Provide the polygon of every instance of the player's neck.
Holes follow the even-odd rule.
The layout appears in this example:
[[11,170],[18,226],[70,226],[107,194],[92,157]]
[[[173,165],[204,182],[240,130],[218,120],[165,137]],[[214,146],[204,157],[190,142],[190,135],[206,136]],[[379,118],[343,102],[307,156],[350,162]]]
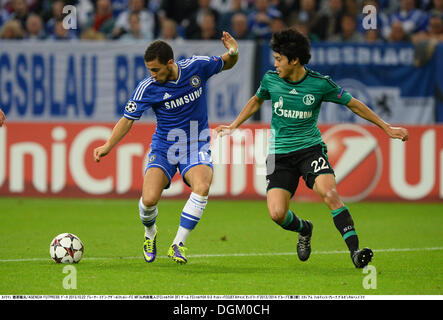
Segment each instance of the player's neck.
[[174,62],[173,66],[172,67],[172,71],[168,78],[168,81],[176,81],[178,78],[178,65]]
[[290,73],[287,79],[291,81],[292,82],[297,82],[301,80],[305,75],[307,71],[306,70],[303,65],[298,65],[294,68],[293,72]]

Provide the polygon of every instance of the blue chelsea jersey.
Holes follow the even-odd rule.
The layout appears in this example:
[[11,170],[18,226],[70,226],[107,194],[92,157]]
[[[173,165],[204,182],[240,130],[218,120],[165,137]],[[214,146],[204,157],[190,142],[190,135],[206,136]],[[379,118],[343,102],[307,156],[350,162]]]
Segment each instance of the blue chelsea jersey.
[[126,105],[123,116],[131,120],[138,120],[146,109],[152,108],[157,118],[157,127],[152,139],[151,148],[167,148],[178,141],[187,143],[199,140],[205,135],[205,140],[209,141],[209,129],[206,96],[206,83],[209,78],[222,70],[224,62],[220,56],[192,56],[191,58],[177,61],[178,71],[178,80],[159,83],[149,76],[139,83]]

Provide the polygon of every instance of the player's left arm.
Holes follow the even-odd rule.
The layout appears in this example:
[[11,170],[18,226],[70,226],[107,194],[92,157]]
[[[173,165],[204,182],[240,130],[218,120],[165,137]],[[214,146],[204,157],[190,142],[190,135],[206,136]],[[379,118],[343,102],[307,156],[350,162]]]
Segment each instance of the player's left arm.
[[403,141],[407,141],[409,137],[408,130],[402,127],[393,127],[388,123],[384,121],[373,111],[365,104],[357,99],[351,98],[347,106],[350,110],[360,117],[371,122],[379,127],[383,130],[392,138],[396,139],[400,139]]
[[227,32],[223,31],[223,34],[221,39],[226,49],[228,49],[228,52],[224,53],[221,57],[224,62],[224,64],[222,70],[226,70],[230,69],[237,63],[239,55],[238,48],[238,44],[236,40]]

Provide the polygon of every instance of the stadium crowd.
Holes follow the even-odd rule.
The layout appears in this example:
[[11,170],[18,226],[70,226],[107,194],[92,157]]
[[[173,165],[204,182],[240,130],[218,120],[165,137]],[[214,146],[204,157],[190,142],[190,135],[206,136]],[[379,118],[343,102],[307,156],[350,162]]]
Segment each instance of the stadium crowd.
[[[117,39],[122,40],[143,39],[148,41],[157,38],[168,40],[177,39],[194,39],[199,40],[220,39],[222,30],[226,30],[239,40],[246,39],[269,40],[272,33],[287,27],[294,27],[309,36],[311,42],[321,41],[358,42],[362,43],[418,41],[429,40],[443,41],[443,0],[202,0],[16,0],[0,0],[0,39],[37,39],[64,40],[79,39],[94,40]],[[363,8],[367,4],[377,8],[377,28],[365,30]],[[75,13],[75,28],[65,28],[64,18]]]

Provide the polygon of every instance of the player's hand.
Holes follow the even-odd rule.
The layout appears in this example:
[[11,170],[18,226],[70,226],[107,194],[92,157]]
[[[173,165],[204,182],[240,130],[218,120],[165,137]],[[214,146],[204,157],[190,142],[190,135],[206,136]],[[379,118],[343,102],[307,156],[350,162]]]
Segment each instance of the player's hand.
[[238,51],[238,45],[237,41],[228,33],[229,32],[223,31],[221,39],[225,47],[229,51],[233,50],[233,52]]
[[6,117],[2,110],[0,108],[0,126],[1,128],[3,124],[6,119]]
[[93,152],[94,159],[96,162],[100,162],[101,157],[102,157],[106,156],[109,152],[108,147],[107,149],[106,145],[103,145],[94,149],[94,154]]
[[223,136],[232,134],[232,132],[236,129],[233,129],[229,126],[223,125],[221,125],[217,127],[216,126],[215,130],[218,136],[224,137]]
[[408,141],[409,138],[409,134],[407,129],[400,127],[389,127],[387,131],[388,134],[391,138],[396,139],[400,139],[403,141]]

